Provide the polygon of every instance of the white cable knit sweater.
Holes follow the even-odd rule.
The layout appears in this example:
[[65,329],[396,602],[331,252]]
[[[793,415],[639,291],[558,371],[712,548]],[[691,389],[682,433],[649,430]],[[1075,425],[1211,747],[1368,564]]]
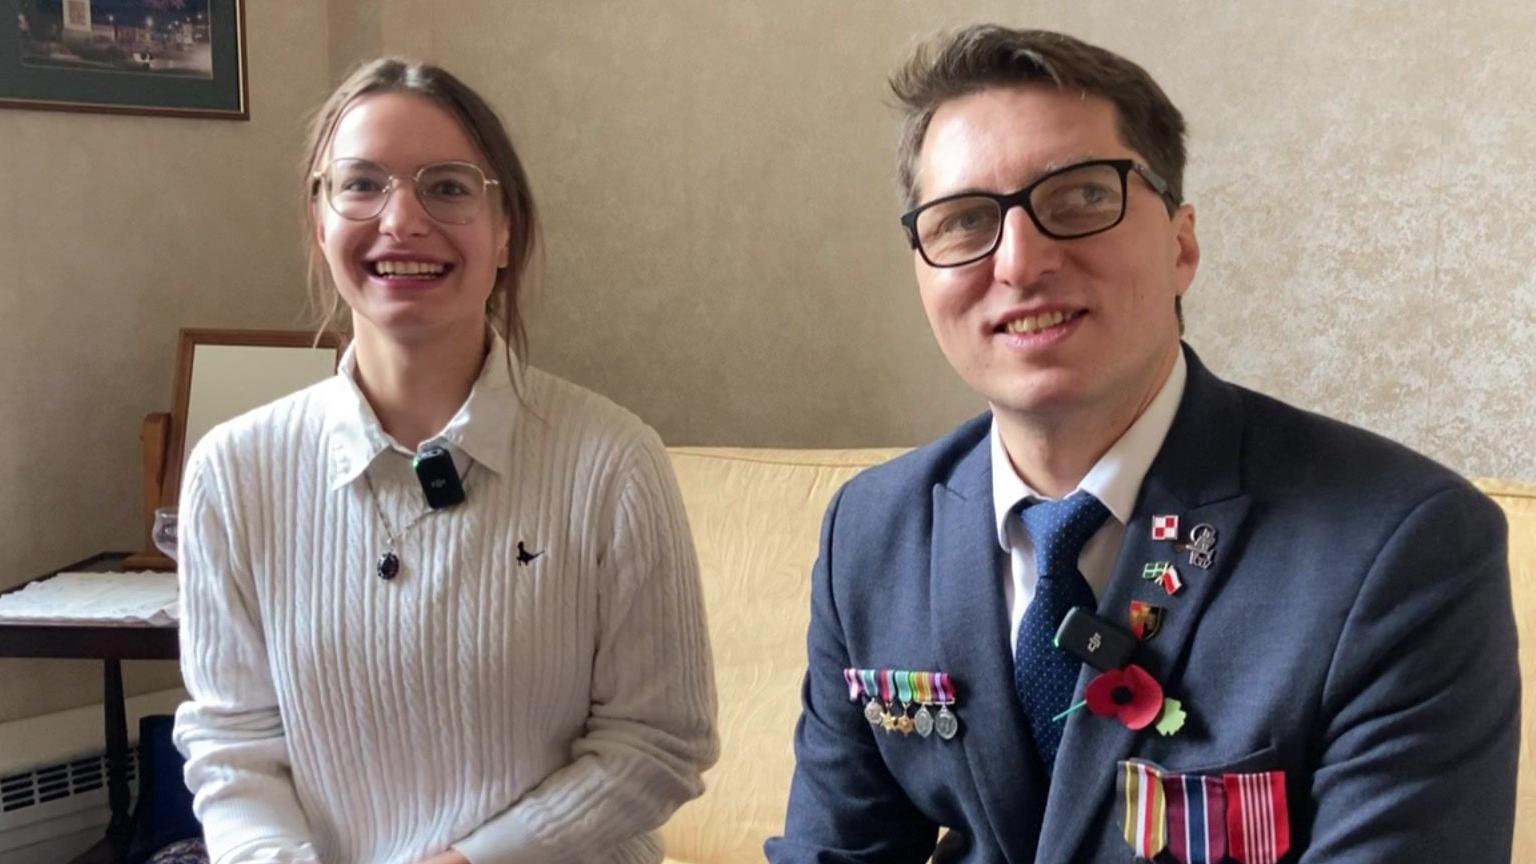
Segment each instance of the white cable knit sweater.
[[671,466],[657,436],[635,417],[601,397],[533,369],[518,370],[528,405],[519,404],[498,339],[468,401],[438,437],[468,474],[466,503],[425,517],[396,544],[401,573],[388,583],[375,570],[387,539],[362,474],[366,470],[391,530],[398,534],[425,506],[407,454],[386,436],[352,379],[350,352],[337,376],[215,428],[193,451],[181,497],[182,665],[191,698],[177,713],[176,737],[214,864],[256,861],[411,864],[452,845],[477,864],[660,861],[660,843],[651,831],[702,788],[700,773],[716,759],[715,696],[696,560]]

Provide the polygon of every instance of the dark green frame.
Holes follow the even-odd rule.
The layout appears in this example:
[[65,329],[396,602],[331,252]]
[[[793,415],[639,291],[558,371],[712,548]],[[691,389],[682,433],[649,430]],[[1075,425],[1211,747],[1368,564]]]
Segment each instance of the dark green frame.
[[24,66],[21,62],[18,20],[19,0],[0,0],[0,108],[13,108],[139,114],[238,120],[249,120],[244,0],[209,0],[213,48],[213,76],[212,80],[145,76],[66,69],[48,69]]

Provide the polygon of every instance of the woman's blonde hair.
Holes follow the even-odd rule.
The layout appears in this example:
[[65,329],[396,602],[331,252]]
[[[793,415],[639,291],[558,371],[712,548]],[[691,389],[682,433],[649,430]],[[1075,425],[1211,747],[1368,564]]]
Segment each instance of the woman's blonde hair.
[[334,131],[342,115],[358,99],[378,93],[402,93],[425,98],[447,112],[457,120],[486,159],[491,179],[499,181],[499,202],[509,222],[508,265],[498,270],[485,310],[488,320],[498,329],[519,361],[527,360],[528,338],[519,305],[539,243],[540,225],[527,177],[508,133],[496,113],[478,93],[441,67],[387,56],[364,64],[349,75],[320,107],[309,126],[304,167],[305,188],[304,215],[309,301],[319,331],[344,325],[338,319],[343,304],[322,254],[315,244],[318,197],[322,187],[315,175],[321,168]]

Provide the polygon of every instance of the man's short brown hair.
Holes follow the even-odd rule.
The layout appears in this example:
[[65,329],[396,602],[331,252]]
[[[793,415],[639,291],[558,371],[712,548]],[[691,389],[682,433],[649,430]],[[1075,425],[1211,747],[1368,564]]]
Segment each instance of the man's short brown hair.
[[1184,143],[1185,125],[1182,115],[1144,68],[1118,55],[1065,34],[1040,30],[1016,30],[994,25],[975,25],[933,37],[916,47],[907,60],[896,69],[888,82],[905,112],[898,152],[898,186],[908,208],[917,205],[917,162],[926,132],[937,107],[950,100],[991,87],[1043,83],[1063,89],[1078,90],[1107,99],[1116,109],[1119,134],[1127,145],[1144,157],[1149,167],[1169,184],[1170,211],[1182,200],[1182,175],[1186,157]]

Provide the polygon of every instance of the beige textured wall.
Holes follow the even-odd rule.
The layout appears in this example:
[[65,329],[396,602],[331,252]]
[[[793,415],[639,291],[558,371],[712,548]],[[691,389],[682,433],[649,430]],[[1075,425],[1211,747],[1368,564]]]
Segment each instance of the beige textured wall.
[[1530,241],[1536,197],[1529,45],[1536,36],[1536,6],[1488,0],[1452,4],[1295,0],[1291,2],[926,2],[783,0],[734,3],[592,0],[568,3],[390,0],[384,4],[383,47],[444,61],[484,90],[504,112],[527,161],[547,223],[549,275],[533,319],[535,363],[610,394],[655,424],[669,442],[823,446],[915,443],[938,434],[980,407],[934,349],[919,307],[890,179],[894,116],[886,106],[884,74],[914,35],[977,19],[1066,30],[1136,58],[1160,80],[1190,121],[1192,158],[1185,186],[1197,208],[1206,257],[1188,304],[1191,344],[1224,376],[1402,440],[1468,473],[1536,478],[1536,248]]
[[[546,219],[549,275],[531,310],[536,362],[631,406],[674,443],[812,446],[911,444],[933,437],[981,407],[935,350],[917,300],[890,179],[894,123],[883,76],[916,34],[976,19],[1064,29],[1141,60],[1185,110],[1193,132],[1187,189],[1198,209],[1206,259],[1188,304],[1191,342],[1226,376],[1398,438],[1470,473],[1536,479],[1536,278],[1533,72],[1525,48],[1536,36],[1536,8],[1492,0],[1413,4],[1362,2],[950,2],[767,0],[727,3],[630,0],[282,3],[250,0],[251,123],[0,111],[0,259],[12,262],[0,291],[0,587],[95,549],[127,546],[137,539],[137,423],[144,412],[167,407],[177,326],[293,326],[301,292],[291,197],[302,119],[348,65],[380,48],[439,59],[481,88],[505,114],[527,161]],[[99,687],[94,664],[0,660],[0,721],[89,702]],[[135,691],[176,682],[168,664],[130,667]]]
[[[101,549],[130,548],[139,538],[139,423],[145,412],[169,409],[177,330],[181,326],[295,327],[302,297],[295,205],[296,164],[303,116],[328,90],[326,8],[316,3],[247,2],[251,121],[239,122],[8,110],[0,111],[0,261],[8,262],[0,282],[0,526],[0,589]],[[100,701],[100,665],[89,661],[0,660],[0,722]],[[172,663],[129,663],[124,673],[130,691],[141,692],[180,684]]]

